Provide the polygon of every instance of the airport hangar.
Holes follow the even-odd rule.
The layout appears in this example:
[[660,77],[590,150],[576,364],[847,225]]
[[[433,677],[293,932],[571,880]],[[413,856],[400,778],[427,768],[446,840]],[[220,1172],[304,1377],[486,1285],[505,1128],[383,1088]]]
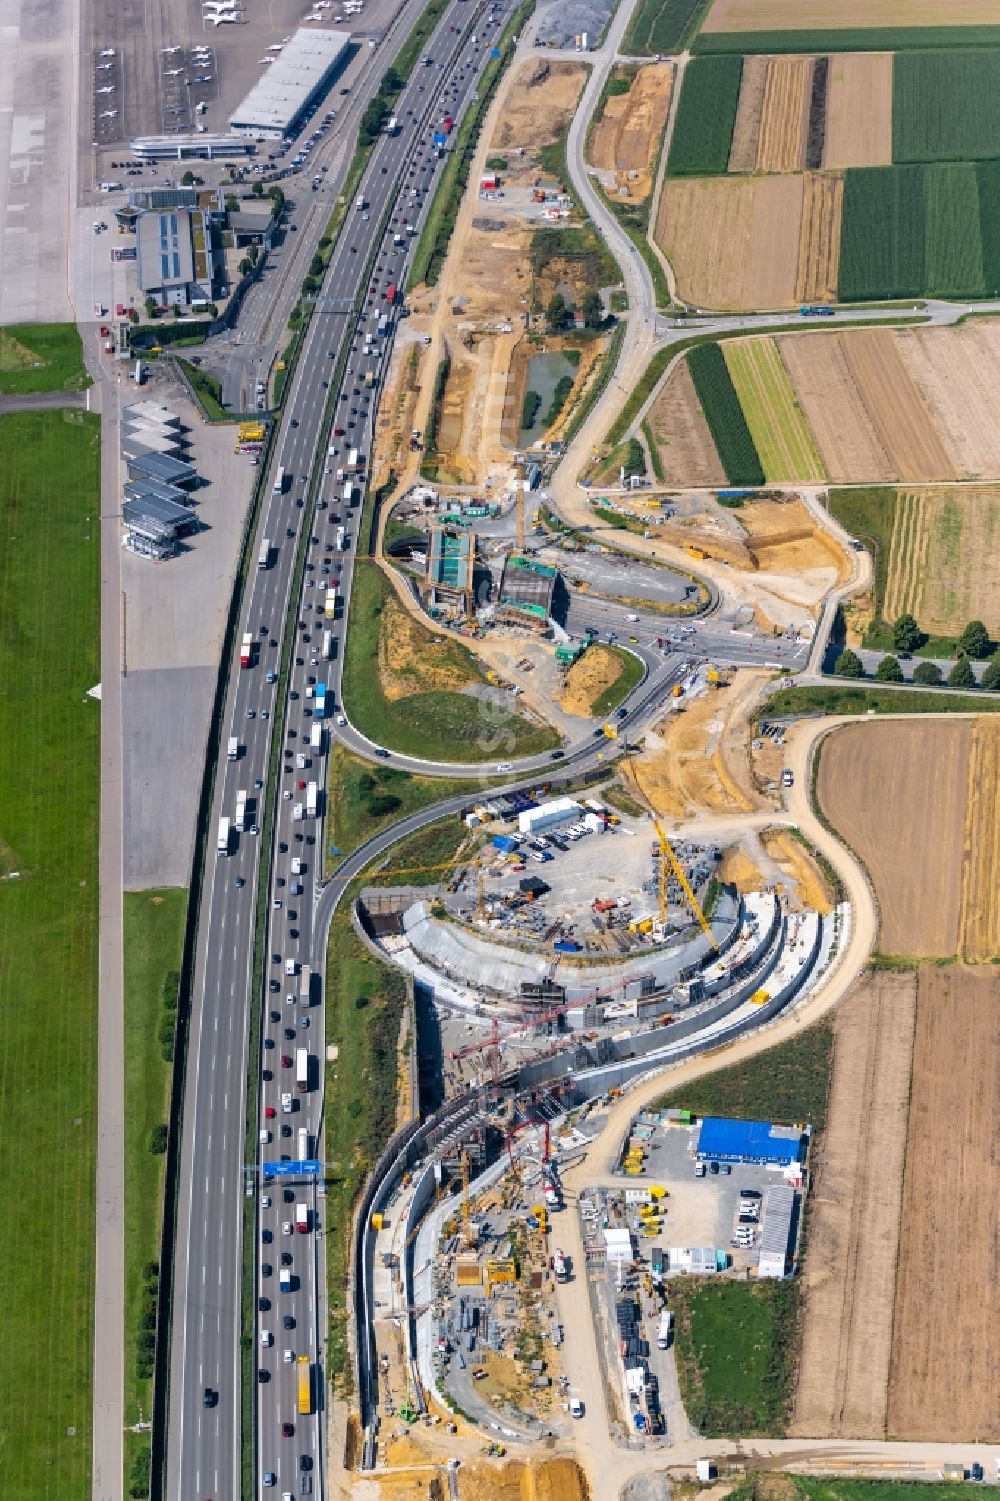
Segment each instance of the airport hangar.
[[330,29],[316,30],[299,29],[229,118],[230,131],[235,135],[261,140],[281,140],[295,135],[301,118],[310,106],[326,89],[345,61],[351,44],[350,31]]

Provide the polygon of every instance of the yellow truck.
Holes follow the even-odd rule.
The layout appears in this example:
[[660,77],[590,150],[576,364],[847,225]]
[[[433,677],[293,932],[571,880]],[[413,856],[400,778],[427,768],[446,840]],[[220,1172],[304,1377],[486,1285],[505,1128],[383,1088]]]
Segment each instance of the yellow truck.
[[299,1415],[309,1415],[312,1411],[312,1367],[307,1355],[299,1355],[297,1361],[298,1409]]

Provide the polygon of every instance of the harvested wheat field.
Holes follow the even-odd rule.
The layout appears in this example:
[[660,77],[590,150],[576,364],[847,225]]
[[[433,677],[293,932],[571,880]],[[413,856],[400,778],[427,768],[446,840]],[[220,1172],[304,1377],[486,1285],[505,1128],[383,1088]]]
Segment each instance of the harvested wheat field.
[[897,492],[887,556],[883,615],[890,620],[905,612],[912,612],[929,633],[956,637],[970,619],[983,619],[993,637],[1000,633],[1000,486],[907,489]]
[[823,160],[824,167],[856,167],[889,165],[892,160],[893,55],[889,53],[841,53],[830,57]]
[[855,29],[904,29],[927,27],[993,26],[998,21],[995,0],[950,0],[944,14],[939,0],[814,0],[805,8],[796,0],[715,0],[701,29],[705,33],[730,32],[805,31]]
[[[983,964],[1000,957],[1000,818],[997,813],[1000,793],[1000,726],[991,715],[976,719],[973,729],[964,843],[959,939],[960,953],[971,964]],[[998,978],[997,991],[1000,999],[1000,982]]]
[[965,326],[931,331],[922,329],[898,330],[895,335],[900,354],[946,446],[953,453],[957,467],[967,478],[1000,477],[1000,425],[997,421],[996,392],[1000,387],[1000,320],[972,320]]
[[662,386],[647,415],[647,423],[656,441],[664,482],[669,485],[721,486],[726,484],[726,476],[709,429],[686,362],[682,358],[675,366]]
[[818,801],[829,821],[867,869],[877,896],[880,914],[879,948],[884,953],[929,957],[953,955],[957,950],[962,868],[962,836],[966,811],[971,722],[928,719],[916,723],[897,720],[845,726],[837,729],[823,742],[817,787]]
[[574,113],[588,70],[583,64],[536,59],[525,61],[513,75],[501,102],[489,148],[490,152],[535,150],[555,142]]
[[928,410],[901,356],[895,331],[884,328],[856,330],[842,339],[845,362],[894,471],[902,481],[926,479],[958,479],[959,471],[933,424]]
[[630,89],[626,94],[610,96],[605,103],[602,118],[594,127],[589,144],[590,161],[597,170],[615,174],[616,186],[627,188],[629,198],[642,203],[651,191],[656,157],[670,107],[674,70],[671,63],[655,63],[635,69]]
[[795,302],[831,302],[837,298],[844,184],[842,175],[829,172],[816,172],[805,175],[795,296]]
[[675,269],[679,296],[689,304],[720,310],[772,309],[795,305],[804,179],[801,175],[670,179],[664,183],[654,236]]
[[623,761],[623,784],[664,816],[683,818],[702,812],[750,812],[765,805],[753,785],[748,759],[748,717],[769,675],[752,669],[735,673],[731,686],[705,694],[691,701],[683,712],[672,712],[646,737],[644,754]]
[[994,1439],[1000,1437],[1000,1283],[997,1276],[996,1153],[1000,1132],[1000,1005],[996,969],[921,966],[918,992],[887,1420],[888,1431],[896,1438],[929,1440]]
[[730,150],[728,170],[733,173],[748,173],[754,171],[757,160],[757,146],[760,130],[769,60],[765,55],[744,57],[737,110]]
[[791,1433],[818,1437],[877,1438],[884,1437],[893,1327],[893,1300],[900,1227],[900,1193],[906,1140],[917,989],[915,973],[876,973],[864,977],[834,1013],[835,1040],[827,1123],[814,1160],[809,1243],[802,1280],[803,1307],[799,1369]]
[[840,335],[811,333],[778,338],[778,347],[807,422],[815,438],[827,474],[833,482],[887,482],[896,477],[848,369]]
[[826,478],[822,463],[774,340],[765,338],[727,340],[721,345],[726,363],[768,482],[815,483]]
[[758,172],[794,172],[804,167],[814,61],[812,57],[783,56],[768,59],[756,151],[755,168]]

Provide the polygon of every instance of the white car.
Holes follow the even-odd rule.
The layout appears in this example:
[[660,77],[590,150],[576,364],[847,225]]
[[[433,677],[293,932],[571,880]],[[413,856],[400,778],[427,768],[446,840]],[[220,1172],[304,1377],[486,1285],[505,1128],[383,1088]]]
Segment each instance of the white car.
[[291,1221],[283,1221],[281,1228],[282,1235],[290,1237],[293,1233],[293,1227]]
[[260,1207],[266,1209],[271,1207],[271,1197],[266,1194],[260,1194]]
[[341,713],[339,713],[335,716],[337,725],[342,726],[347,724],[346,717]]
[[508,773],[513,771],[513,764],[508,762],[507,762],[497,764],[497,771],[503,773]]
[[259,1133],[259,1141],[261,1145],[270,1143],[271,1139],[271,1134],[269,1130],[265,1129],[261,1129]]
[[284,1114],[292,1113],[292,1097],[291,1093],[283,1093],[281,1096],[281,1109]]
[[283,1352],[283,1363],[290,1364],[294,1362],[295,1358],[294,1350],[286,1349]]
[[260,1345],[264,1347],[270,1347],[273,1343],[273,1335],[271,1331],[262,1328],[259,1338]]
[[570,1415],[574,1418],[582,1418],[584,1410],[582,1401],[578,1397],[572,1396],[569,1401],[569,1409]]

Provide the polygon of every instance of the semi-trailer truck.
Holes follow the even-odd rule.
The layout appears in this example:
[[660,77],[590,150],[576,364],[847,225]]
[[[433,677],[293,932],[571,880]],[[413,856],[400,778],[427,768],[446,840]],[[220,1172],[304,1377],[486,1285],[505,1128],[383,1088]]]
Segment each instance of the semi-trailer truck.
[[323,750],[323,730],[322,726],[314,722],[311,727],[310,734],[310,748],[317,754],[322,754]]
[[326,712],[326,685],[322,683],[318,683],[315,688],[314,713],[314,721],[317,719],[321,720],[325,718]]
[[273,488],[274,494],[279,495],[283,493],[285,481],[285,470],[280,466],[276,474]]
[[234,825],[237,832],[244,833],[246,825],[246,813],[247,795],[246,791],[241,789],[237,791],[236,807]]
[[221,817],[219,823],[217,845],[217,855],[222,856],[228,856],[229,852],[230,836],[230,821],[228,817]]
[[335,587],[331,587],[326,590],[324,605],[324,614],[326,619],[334,619],[336,615],[336,611],[337,591]]
[[304,1234],[308,1233],[310,1226],[310,1217],[309,1210],[306,1204],[302,1202],[296,1202],[295,1207],[295,1228],[298,1233]]
[[359,467],[359,450],[353,447],[349,452],[346,468],[350,471],[356,471]]
[[304,964],[300,972],[299,995],[300,1004],[306,1007],[311,1006],[312,971],[309,965]]
[[335,540],[335,546],[340,551],[344,550],[346,533],[343,525],[336,527]]
[[323,634],[321,655],[324,660],[332,660],[333,636],[331,630],[325,630]]
[[270,564],[271,544],[270,539],[266,538],[262,540],[258,561],[258,569],[264,571],[268,569]]
[[297,1410],[300,1415],[309,1415],[312,1411],[312,1366],[307,1355],[299,1355],[297,1359]]
[[353,484],[350,480],[346,480],[343,487],[342,497],[345,504],[350,505],[353,503],[354,488]]
[[252,635],[246,632],[242,637],[240,651],[240,669],[248,669],[251,665],[254,644]]
[[309,1053],[307,1048],[297,1048],[296,1053],[296,1088],[299,1093],[306,1093],[309,1089]]
[[227,753],[227,761],[234,762],[239,758],[239,743],[237,737],[233,736],[228,738]]
[[306,1128],[300,1127],[297,1133],[297,1153],[299,1161],[307,1161],[310,1157],[310,1141],[309,1134]]
[[310,781],[307,786],[306,806],[307,816],[314,819],[317,816],[318,808],[318,785],[316,781]]

